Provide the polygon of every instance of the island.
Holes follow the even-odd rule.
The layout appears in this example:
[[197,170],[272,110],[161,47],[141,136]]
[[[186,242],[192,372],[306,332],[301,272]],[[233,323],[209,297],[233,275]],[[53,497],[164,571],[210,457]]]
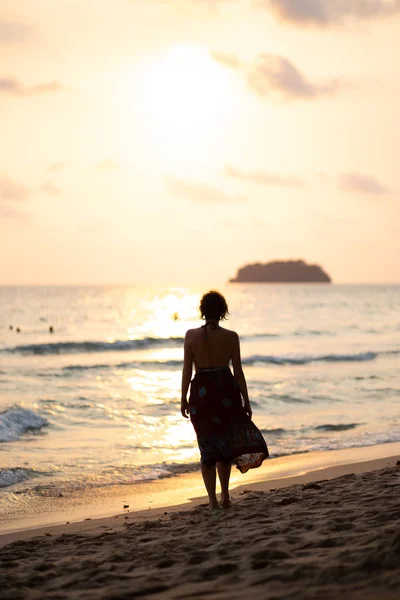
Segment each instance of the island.
[[258,263],[248,264],[238,269],[236,277],[229,280],[232,283],[331,283],[331,278],[319,265],[313,264],[308,264],[303,260],[277,260],[262,264]]

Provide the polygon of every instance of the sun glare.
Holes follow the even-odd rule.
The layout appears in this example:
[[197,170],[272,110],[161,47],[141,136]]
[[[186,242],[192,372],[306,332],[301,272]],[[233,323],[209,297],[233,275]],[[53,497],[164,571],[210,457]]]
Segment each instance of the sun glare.
[[214,148],[223,145],[224,135],[232,120],[232,97],[234,96],[233,79],[230,73],[212,59],[205,48],[177,46],[170,49],[165,55],[143,65],[138,71],[135,83],[135,106],[147,141],[151,143],[153,149],[168,166],[176,166],[181,161],[185,162],[189,153],[196,160],[206,158]]

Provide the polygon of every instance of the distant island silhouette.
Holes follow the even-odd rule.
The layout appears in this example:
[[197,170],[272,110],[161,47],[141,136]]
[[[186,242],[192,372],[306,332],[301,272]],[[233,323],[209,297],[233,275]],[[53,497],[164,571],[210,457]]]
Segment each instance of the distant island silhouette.
[[254,283],[258,282],[273,283],[331,283],[331,278],[319,265],[309,264],[302,260],[289,260],[287,261],[273,261],[266,263],[255,263],[246,265],[238,269],[236,277],[228,280],[233,283]]

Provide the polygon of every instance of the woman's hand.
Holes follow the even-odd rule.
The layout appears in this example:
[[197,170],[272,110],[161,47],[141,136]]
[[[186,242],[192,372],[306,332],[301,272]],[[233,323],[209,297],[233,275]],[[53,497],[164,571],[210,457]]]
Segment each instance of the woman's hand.
[[249,402],[245,403],[245,411],[251,420],[252,416],[252,410]]
[[184,418],[189,418],[189,404],[186,399],[185,400],[181,400],[181,413]]

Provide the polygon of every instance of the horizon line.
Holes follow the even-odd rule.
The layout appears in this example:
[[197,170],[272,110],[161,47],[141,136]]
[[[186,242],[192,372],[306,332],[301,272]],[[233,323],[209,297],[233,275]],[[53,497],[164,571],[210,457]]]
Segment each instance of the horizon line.
[[[151,283],[142,283],[137,283],[0,283],[0,288],[13,287],[25,287],[29,288],[38,287],[123,287],[181,287],[204,286],[204,283],[189,283],[185,284],[181,283],[161,283],[157,284]],[[400,285],[400,281],[394,281],[378,282],[374,281],[348,282],[333,281],[329,282],[233,282],[229,281],[219,283],[219,285],[248,285],[252,286],[257,285],[264,285],[268,286],[279,285],[322,285],[328,287],[334,285]]]

